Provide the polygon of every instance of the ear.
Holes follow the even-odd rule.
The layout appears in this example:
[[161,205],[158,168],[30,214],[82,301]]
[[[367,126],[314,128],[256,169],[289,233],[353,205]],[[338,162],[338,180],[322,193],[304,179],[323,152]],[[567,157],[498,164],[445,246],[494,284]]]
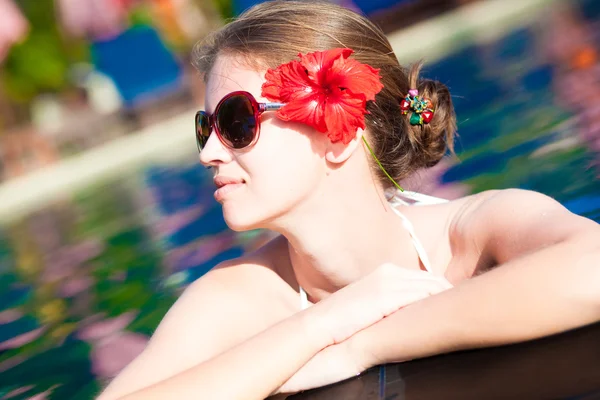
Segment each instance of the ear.
[[325,155],[326,160],[331,163],[337,164],[345,162],[352,154],[358,146],[359,143],[362,139],[364,133],[364,129],[358,128],[355,137],[347,144],[340,142],[333,143],[329,140],[328,142]]

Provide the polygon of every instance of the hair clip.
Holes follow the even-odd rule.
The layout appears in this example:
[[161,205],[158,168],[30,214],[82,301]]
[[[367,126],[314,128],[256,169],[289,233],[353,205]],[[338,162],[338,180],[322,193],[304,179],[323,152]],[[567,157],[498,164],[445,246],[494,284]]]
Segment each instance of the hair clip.
[[434,115],[434,111],[432,103],[430,99],[418,96],[418,89],[410,89],[407,95],[400,103],[400,108],[403,115],[405,115],[412,111],[409,121],[411,125],[421,125],[430,123]]

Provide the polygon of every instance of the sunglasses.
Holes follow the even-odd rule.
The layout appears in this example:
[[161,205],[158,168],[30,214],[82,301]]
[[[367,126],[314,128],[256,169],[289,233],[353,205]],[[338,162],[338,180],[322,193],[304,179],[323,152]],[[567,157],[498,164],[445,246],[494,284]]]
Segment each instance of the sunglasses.
[[258,140],[260,129],[260,115],[266,111],[275,111],[283,107],[284,103],[258,103],[250,93],[243,91],[237,91],[228,94],[218,102],[213,115],[209,114],[204,111],[198,111],[195,117],[196,139],[199,153],[204,147],[214,129],[220,141],[228,148],[239,150],[253,145]]

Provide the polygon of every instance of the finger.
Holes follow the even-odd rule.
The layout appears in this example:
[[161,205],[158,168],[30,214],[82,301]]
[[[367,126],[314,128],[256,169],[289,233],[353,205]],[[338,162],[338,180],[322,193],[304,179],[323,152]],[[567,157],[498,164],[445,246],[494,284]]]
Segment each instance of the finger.
[[385,307],[383,311],[385,317],[397,311],[402,308],[431,296],[431,295],[428,291],[418,290],[405,290],[401,296],[393,297],[389,298]]
[[408,290],[419,289],[424,291],[427,290],[437,293],[441,291],[446,290],[452,288],[452,286],[448,281],[442,280],[438,278],[424,277],[418,277],[420,278],[415,278],[399,280],[391,283],[393,288],[392,290],[396,292],[400,292]]
[[389,265],[384,273],[381,266],[384,278],[389,279],[428,279],[441,281],[450,287],[452,286],[448,280],[443,276],[436,275],[428,271],[419,270],[415,269],[410,269]]
[[441,281],[445,288],[446,286],[446,289],[450,289],[454,287],[454,285],[452,285],[449,281],[444,278],[441,278]]
[[402,277],[408,277],[429,276],[438,277],[432,273],[426,270],[402,267],[395,264],[386,263],[379,266],[374,272],[382,273],[388,275],[396,275]]

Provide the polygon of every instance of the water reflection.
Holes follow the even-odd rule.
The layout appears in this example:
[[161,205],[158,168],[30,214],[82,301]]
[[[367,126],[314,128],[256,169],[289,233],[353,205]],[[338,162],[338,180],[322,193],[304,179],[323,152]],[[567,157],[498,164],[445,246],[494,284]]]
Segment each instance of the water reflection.
[[[0,395],[19,394],[23,398],[46,392],[49,398],[91,398],[101,385],[140,352],[162,317],[185,286],[202,275],[219,261],[237,256],[270,238],[267,232],[234,233],[226,229],[218,204],[214,202],[207,173],[192,155],[177,166],[155,166],[111,182],[94,183],[86,191],[56,203],[17,222],[1,227],[0,245]],[[562,4],[547,13],[535,25],[515,31],[491,44],[472,46],[427,67],[425,75],[445,81],[452,90],[459,119],[458,161],[448,161],[410,180],[409,188],[449,198],[493,188],[518,187],[540,191],[557,199],[573,211],[600,221],[600,185],[598,165],[600,146],[600,109],[596,100],[600,91],[600,66],[596,42],[600,32],[600,7],[597,2],[588,1]]]

